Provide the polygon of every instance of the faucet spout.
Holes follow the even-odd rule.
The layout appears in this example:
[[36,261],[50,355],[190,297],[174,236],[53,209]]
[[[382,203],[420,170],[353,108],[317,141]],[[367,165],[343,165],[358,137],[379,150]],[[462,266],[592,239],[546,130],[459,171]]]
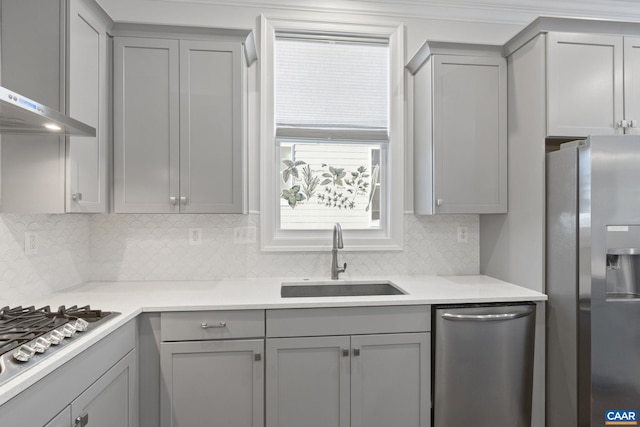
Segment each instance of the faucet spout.
[[333,233],[332,257],[331,274],[331,279],[335,280],[339,279],[339,274],[345,271],[347,267],[347,263],[344,263],[343,267],[339,267],[337,258],[338,256],[338,249],[342,249],[343,247],[342,229],[339,223],[334,224]]

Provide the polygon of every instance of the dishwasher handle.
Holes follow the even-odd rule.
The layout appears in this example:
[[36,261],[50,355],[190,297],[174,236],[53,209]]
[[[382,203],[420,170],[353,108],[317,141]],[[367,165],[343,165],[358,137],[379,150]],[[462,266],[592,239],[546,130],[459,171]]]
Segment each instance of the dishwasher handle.
[[446,320],[457,321],[470,321],[477,322],[498,321],[511,320],[528,316],[534,311],[530,310],[528,311],[518,312],[498,314],[481,314],[475,315],[467,314],[463,314],[443,313],[442,318]]

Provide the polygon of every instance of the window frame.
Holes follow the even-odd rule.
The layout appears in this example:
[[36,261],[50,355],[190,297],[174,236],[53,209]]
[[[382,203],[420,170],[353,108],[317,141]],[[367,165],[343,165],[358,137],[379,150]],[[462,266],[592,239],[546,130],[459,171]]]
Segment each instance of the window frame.
[[269,18],[261,15],[261,58],[260,81],[261,90],[260,113],[261,117],[260,136],[261,171],[260,201],[261,249],[265,251],[315,251],[331,249],[331,230],[279,230],[276,222],[280,205],[278,194],[279,185],[279,153],[275,142],[276,134],[274,92],[274,45],[277,32],[302,33],[320,35],[342,35],[350,37],[388,38],[390,54],[389,67],[389,139],[387,153],[387,170],[384,183],[387,187],[385,206],[387,214],[377,230],[344,230],[344,250],[367,251],[403,250],[404,174],[405,109],[404,104],[404,29],[402,25],[396,26],[373,25],[357,23],[324,22]]

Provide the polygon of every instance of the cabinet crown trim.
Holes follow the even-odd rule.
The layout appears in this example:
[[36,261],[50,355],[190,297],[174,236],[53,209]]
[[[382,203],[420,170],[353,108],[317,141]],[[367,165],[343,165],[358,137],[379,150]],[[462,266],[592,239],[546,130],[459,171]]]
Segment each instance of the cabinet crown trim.
[[497,45],[472,44],[464,43],[457,43],[438,41],[431,41],[427,40],[423,44],[404,67],[413,75],[427,62],[432,55],[440,54],[466,56],[483,56],[502,57],[502,47]]

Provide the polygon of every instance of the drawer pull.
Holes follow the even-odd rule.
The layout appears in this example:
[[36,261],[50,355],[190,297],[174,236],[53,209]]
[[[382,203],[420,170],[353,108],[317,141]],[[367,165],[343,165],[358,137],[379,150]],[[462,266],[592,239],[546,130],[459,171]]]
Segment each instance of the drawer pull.
[[225,328],[226,326],[226,322],[222,321],[224,322],[219,322],[218,324],[210,325],[209,324],[205,322],[201,323],[201,327],[202,329],[221,328]]

